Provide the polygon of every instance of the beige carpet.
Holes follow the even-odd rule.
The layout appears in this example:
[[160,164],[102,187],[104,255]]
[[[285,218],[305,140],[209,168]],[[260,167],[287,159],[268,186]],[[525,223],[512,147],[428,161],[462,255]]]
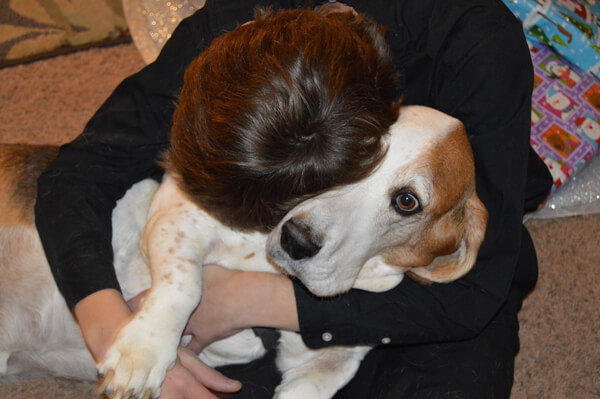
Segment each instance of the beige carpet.
[[[513,399],[587,399],[600,398],[600,254],[600,215],[562,219],[528,222],[540,259],[540,278],[536,290],[528,299],[521,314],[521,352],[518,357]],[[88,119],[122,78],[142,67],[143,63],[133,45],[121,45],[109,48],[94,49],[0,70],[0,142],[33,142],[58,144],[76,136],[82,129]],[[88,385],[71,380],[35,377],[8,381],[0,379],[0,399],[65,398],[93,398]]]

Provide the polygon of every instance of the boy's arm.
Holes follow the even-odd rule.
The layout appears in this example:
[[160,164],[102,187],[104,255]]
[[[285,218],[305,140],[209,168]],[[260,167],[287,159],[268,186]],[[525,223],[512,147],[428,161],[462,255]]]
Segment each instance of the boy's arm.
[[114,338],[115,332],[128,322],[132,314],[119,291],[112,289],[105,289],[93,293],[77,303],[73,310],[75,318],[80,327],[83,335],[86,339],[86,343],[94,359],[99,360],[106,351]]

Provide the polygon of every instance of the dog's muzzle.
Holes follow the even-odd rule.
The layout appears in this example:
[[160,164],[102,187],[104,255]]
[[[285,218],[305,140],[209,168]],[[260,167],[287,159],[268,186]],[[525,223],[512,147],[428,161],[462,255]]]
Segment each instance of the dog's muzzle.
[[281,247],[292,259],[297,260],[314,257],[320,250],[321,246],[313,236],[312,232],[309,226],[308,226],[298,219],[291,218],[283,224],[281,228],[280,239],[280,243]]

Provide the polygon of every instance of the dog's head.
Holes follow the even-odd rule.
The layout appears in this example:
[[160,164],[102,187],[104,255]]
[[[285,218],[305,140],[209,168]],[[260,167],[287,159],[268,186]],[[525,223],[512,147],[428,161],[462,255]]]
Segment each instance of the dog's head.
[[434,282],[446,282],[459,278],[472,268],[484,236],[487,223],[487,211],[475,193],[475,176],[473,155],[463,126],[459,121],[435,110],[423,107],[412,106],[401,108],[399,120],[391,127],[387,139],[387,153],[381,164],[371,175],[359,182],[338,188],[307,200],[290,211],[269,235],[267,250],[270,260],[291,275],[296,276],[316,295],[329,296],[344,292],[352,287],[364,264],[370,259],[377,256],[400,271],[407,271],[422,279]]

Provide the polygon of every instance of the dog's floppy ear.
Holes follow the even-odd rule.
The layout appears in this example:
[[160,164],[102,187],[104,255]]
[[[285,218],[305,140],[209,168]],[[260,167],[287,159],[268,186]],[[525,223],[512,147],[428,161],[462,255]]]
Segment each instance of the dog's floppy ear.
[[463,276],[472,268],[475,263],[479,249],[484,239],[488,218],[487,210],[474,191],[464,206],[464,218],[458,231],[460,242],[458,249],[451,254],[439,256],[428,266],[411,268],[407,273],[407,275],[422,283],[441,282],[449,282],[457,279]]

